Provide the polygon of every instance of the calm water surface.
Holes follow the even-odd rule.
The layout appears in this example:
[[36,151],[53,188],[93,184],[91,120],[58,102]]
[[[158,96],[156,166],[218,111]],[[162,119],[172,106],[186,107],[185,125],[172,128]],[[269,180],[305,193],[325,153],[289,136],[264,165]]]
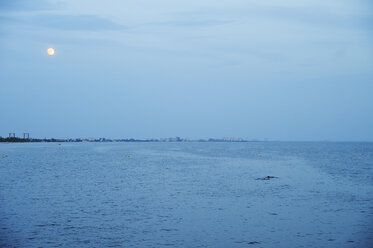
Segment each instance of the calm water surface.
[[[78,143],[0,144],[0,247],[315,247],[373,247],[373,143],[305,143],[258,142],[254,143]],[[269,175],[277,177],[269,180],[256,180]]]

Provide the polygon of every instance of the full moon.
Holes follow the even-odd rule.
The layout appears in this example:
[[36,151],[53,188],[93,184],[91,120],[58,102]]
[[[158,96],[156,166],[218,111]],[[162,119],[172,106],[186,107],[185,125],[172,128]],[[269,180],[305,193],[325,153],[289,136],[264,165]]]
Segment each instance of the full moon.
[[54,55],[55,51],[53,48],[48,48],[47,51],[48,55]]

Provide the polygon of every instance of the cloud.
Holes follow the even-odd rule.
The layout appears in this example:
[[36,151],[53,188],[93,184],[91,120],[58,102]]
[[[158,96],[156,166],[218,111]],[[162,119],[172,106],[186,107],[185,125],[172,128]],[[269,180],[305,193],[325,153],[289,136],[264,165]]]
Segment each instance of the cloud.
[[179,19],[175,19],[171,20],[162,22],[153,23],[154,25],[165,26],[179,26],[186,27],[191,26],[189,27],[204,26],[212,26],[225,24],[230,22],[230,21],[215,19],[183,19],[177,18]]
[[123,29],[124,26],[114,22],[112,20],[95,15],[80,15],[58,14],[50,14],[50,10],[61,10],[66,5],[61,2],[53,3],[46,0],[0,0],[0,27],[9,27],[14,25],[28,27],[44,28],[60,30],[70,30],[91,31],[114,30]]
[[42,15],[37,17],[33,20],[35,25],[37,25],[48,28],[64,30],[83,30],[90,31],[111,30],[117,30],[125,27],[112,21],[108,19],[93,15],[76,15],[78,16],[70,15]]
[[256,6],[256,8],[243,13],[252,16],[262,16],[260,17],[276,20],[282,20],[291,22],[300,23],[312,26],[318,26],[334,28],[366,29],[371,29],[373,22],[373,16],[369,14],[370,15],[366,15],[359,13],[353,13],[352,11],[349,13],[344,13],[340,11],[335,11],[328,9],[324,6],[318,6],[308,7],[300,6],[296,7],[282,6],[270,6],[262,7]]
[[[228,23],[239,23],[248,20],[256,19],[257,23],[268,21],[276,22],[281,21],[292,23],[298,23],[304,25],[318,27],[337,29],[341,28],[354,29],[366,29],[371,30],[373,23],[373,15],[369,12],[339,10],[328,8],[333,6],[316,4],[309,6],[298,5],[300,6],[250,4],[244,4],[241,8],[231,7],[223,8],[211,7],[200,10],[179,12],[174,14],[169,21],[158,23],[154,23],[160,25],[189,26],[206,25],[218,25]],[[365,6],[370,9],[373,6]]]
[[0,11],[7,11],[5,12],[14,11],[27,11],[46,10],[54,9],[57,7],[61,7],[62,3],[53,4],[45,0],[0,0]]
[[0,20],[3,24],[7,22],[7,25],[19,25],[26,26],[39,27],[51,29],[71,31],[94,31],[113,30],[117,30],[124,29],[124,26],[114,22],[109,19],[104,18],[94,15],[61,15],[41,14],[43,15],[32,16],[14,17],[10,17],[0,16]]

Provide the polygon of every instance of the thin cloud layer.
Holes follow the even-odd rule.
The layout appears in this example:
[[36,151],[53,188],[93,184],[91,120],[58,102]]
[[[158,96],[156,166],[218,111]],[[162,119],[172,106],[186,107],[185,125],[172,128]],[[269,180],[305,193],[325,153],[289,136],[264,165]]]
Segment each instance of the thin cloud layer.
[[72,15],[58,15],[42,14],[34,16],[10,17],[0,17],[2,25],[19,25],[26,26],[34,28],[46,28],[60,30],[68,30],[75,31],[73,30],[88,31],[93,31],[116,30],[120,30],[125,28],[124,26],[116,23],[108,19],[97,16],[91,15],[80,15],[76,16]]
[[56,3],[51,3],[50,1],[42,0],[0,0],[0,13],[3,12],[3,13],[8,12],[29,11],[50,10],[57,9],[55,8],[60,8],[64,5],[60,2]]

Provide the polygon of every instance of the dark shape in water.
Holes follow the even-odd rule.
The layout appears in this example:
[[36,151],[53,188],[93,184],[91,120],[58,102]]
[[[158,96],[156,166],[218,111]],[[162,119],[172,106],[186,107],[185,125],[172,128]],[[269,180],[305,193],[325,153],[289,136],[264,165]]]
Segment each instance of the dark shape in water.
[[276,178],[277,178],[279,177],[271,176],[267,176],[262,178],[258,178],[255,180],[268,180]]
[[251,245],[254,244],[260,244],[260,242],[254,241],[252,241],[250,242],[247,243]]

